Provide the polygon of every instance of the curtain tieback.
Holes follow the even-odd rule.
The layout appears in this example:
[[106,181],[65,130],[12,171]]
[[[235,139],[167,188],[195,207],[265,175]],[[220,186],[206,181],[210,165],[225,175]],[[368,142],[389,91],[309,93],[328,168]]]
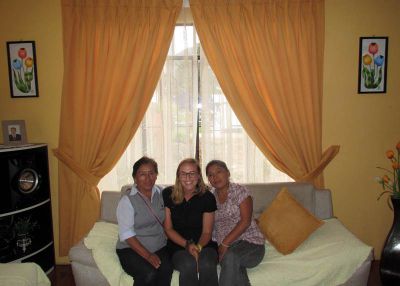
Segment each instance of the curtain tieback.
[[84,168],[69,156],[59,149],[53,149],[53,151],[54,155],[72,171],[84,181],[91,186],[97,186],[97,185],[100,180],[101,179],[92,174]]
[[303,182],[307,182],[311,181],[319,175],[337,154],[339,152],[340,146],[338,145],[331,145],[322,155],[322,157],[319,164],[312,170],[299,180]]

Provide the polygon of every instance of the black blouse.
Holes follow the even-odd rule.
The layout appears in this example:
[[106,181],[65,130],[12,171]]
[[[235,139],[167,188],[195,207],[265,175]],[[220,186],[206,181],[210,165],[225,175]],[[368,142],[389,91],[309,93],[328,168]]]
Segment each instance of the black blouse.
[[[174,230],[187,240],[192,239],[196,244],[201,236],[203,224],[203,213],[214,212],[217,208],[215,198],[211,192],[207,191],[203,194],[195,194],[188,202],[184,199],[182,203],[177,205],[171,200],[171,195],[173,187],[167,187],[163,192],[164,205],[170,209],[172,222]],[[168,239],[167,246],[171,254],[178,250],[185,249],[172,241]],[[216,242],[211,241],[204,247],[212,247],[217,248]]]

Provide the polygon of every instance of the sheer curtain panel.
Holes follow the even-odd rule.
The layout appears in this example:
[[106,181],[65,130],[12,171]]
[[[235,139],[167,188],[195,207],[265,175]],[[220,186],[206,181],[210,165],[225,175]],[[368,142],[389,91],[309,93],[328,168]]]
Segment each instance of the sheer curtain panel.
[[118,190],[124,185],[133,182],[131,173],[133,163],[144,154],[155,159],[159,165],[159,175],[156,183],[163,184],[173,184],[175,179],[177,166],[182,159],[197,156],[203,168],[211,159],[218,159],[226,161],[231,171],[232,179],[237,182],[259,182],[292,181],[290,177],[274,168],[248,136],[239,122],[226,99],[212,70],[208,63],[197,35],[189,8],[184,8],[178,19],[166,62],[156,89],[145,115],[133,139],[117,164],[99,183],[99,190]]

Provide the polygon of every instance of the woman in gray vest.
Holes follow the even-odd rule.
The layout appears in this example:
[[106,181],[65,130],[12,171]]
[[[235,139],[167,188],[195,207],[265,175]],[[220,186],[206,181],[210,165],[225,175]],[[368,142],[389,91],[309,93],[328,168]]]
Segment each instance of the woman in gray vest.
[[135,286],[150,285],[155,286],[170,285],[173,269],[169,256],[166,250],[166,238],[162,225],[165,217],[164,206],[161,190],[155,183],[158,173],[158,168],[157,164],[154,160],[147,157],[143,157],[133,164],[133,173],[134,185],[130,191],[120,199],[117,209],[117,217],[119,229],[119,239],[117,243],[116,250],[118,256],[122,267],[124,271],[133,277]]

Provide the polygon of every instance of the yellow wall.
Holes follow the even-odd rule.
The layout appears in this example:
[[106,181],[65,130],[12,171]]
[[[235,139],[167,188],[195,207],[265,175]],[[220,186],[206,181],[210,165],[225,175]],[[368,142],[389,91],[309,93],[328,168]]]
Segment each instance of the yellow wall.
[[[58,189],[57,162],[51,151],[57,146],[58,142],[60,107],[63,66],[61,15],[60,0],[33,0],[29,1],[13,0],[0,0],[0,120],[13,120],[20,119],[25,120],[28,141],[32,143],[47,143],[49,147],[49,157],[52,203],[56,256],[58,257]],[[37,66],[39,94],[39,98],[10,98],[8,74],[8,66],[6,54],[6,41],[34,40],[36,45]],[[61,260],[57,258],[57,262],[61,264]]]
[[[326,186],[333,190],[334,211],[344,224],[362,240],[375,248],[376,257],[378,258],[385,238],[392,221],[392,215],[384,200],[377,202],[376,198],[379,192],[379,187],[372,179],[381,173],[374,167],[378,165],[389,166],[383,152],[392,147],[400,140],[400,89],[399,85],[400,39],[400,19],[397,14],[400,9],[400,1],[394,0],[326,0],[326,27],[323,116],[323,142],[326,147],[332,144],[341,144],[341,152],[327,168],[325,174]],[[25,119],[29,142],[48,142],[50,150],[57,146],[63,68],[60,0],[0,0],[0,84],[0,120]],[[386,95],[357,95],[358,59],[359,36],[389,36],[388,86]],[[10,97],[6,56],[6,42],[14,40],[35,40],[36,44],[37,64],[40,96],[36,98],[14,99]],[[55,243],[58,263],[65,263],[68,259],[58,257],[58,192],[57,161],[50,151],[49,155]]]
[[[385,199],[376,201],[380,188],[373,177],[383,174],[375,166],[391,167],[385,156],[386,150],[395,148],[396,143],[400,140],[400,68],[399,64],[400,60],[400,1],[394,0],[327,0],[326,5],[326,17],[323,122],[323,142],[326,147],[333,143],[341,145],[340,153],[327,168],[325,174],[325,185],[333,190],[334,213],[348,228],[365,242],[375,248],[375,257],[379,258],[386,235],[391,225],[393,216],[386,203]],[[371,94],[365,95],[357,94],[359,36],[389,36],[388,55],[388,67],[387,94]]]

